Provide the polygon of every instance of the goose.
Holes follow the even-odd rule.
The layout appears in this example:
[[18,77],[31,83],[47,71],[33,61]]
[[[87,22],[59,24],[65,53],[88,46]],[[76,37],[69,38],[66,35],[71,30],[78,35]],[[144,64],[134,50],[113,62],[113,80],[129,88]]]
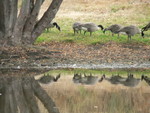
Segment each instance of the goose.
[[82,28],[80,29],[84,31],[84,35],[87,33],[85,32],[90,32],[90,37],[92,34],[92,32],[94,32],[100,29],[100,27],[102,31],[104,28],[102,25],[97,25],[91,22],[87,22],[89,23],[80,24],[79,27]]
[[81,23],[79,22],[75,22],[76,23],[73,23],[72,27],[74,32],[74,36],[76,32],[77,34],[79,30],[81,35],[81,26],[80,28]]
[[76,83],[80,83],[80,81],[82,77],[82,75],[77,73],[75,73],[73,77],[73,82]]
[[81,74],[74,74],[73,81],[75,83],[79,83],[88,85],[92,85],[98,82],[99,78],[96,76],[91,75],[91,73],[88,77],[85,73],[83,78]]
[[55,27],[60,31],[61,31],[60,26],[55,22],[51,22],[46,28],[47,31],[49,31],[49,28],[53,28]]
[[149,76],[146,76],[142,75],[142,79],[145,80],[148,85],[150,85],[150,78],[147,77]]
[[125,80],[122,84],[126,86],[133,87],[137,86],[139,83],[143,78],[142,76],[140,79],[136,78],[135,79],[133,74],[129,74],[127,80],[126,78],[126,82]]
[[119,37],[119,33],[115,33],[122,28],[123,28],[123,26],[118,24],[114,24],[110,26],[109,27],[104,29],[103,31],[104,35],[106,31],[111,31],[112,32],[112,36],[114,36],[114,34],[118,34],[118,38]]
[[108,81],[112,84],[121,84],[127,79],[123,77],[122,78],[119,74],[117,75],[112,75],[112,77],[110,78],[106,78],[105,74],[103,74],[103,78]]
[[150,21],[146,26],[142,28],[142,30],[141,34],[144,39],[144,31],[148,31],[150,28]]
[[48,74],[47,75],[43,74],[45,75],[41,77],[37,80],[41,83],[46,84],[53,82],[57,82],[57,81],[60,77],[62,75],[59,74],[55,77]]
[[140,34],[140,29],[137,27],[133,25],[129,25],[131,26],[127,26],[122,28],[115,33],[125,32],[128,36],[128,40],[131,40],[131,36],[134,36],[136,34]]

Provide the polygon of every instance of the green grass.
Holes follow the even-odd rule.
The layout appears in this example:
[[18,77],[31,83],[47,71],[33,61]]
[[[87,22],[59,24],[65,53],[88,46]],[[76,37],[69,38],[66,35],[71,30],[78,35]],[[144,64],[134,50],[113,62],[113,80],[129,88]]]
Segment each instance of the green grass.
[[[63,31],[59,32],[56,28],[51,29],[48,31],[44,31],[38,38],[35,43],[36,44],[44,42],[49,42],[53,41],[58,42],[64,42],[73,43],[89,45],[102,44],[106,43],[110,41],[113,41],[119,43],[142,43],[148,45],[150,45],[150,31],[145,32],[145,38],[143,38],[138,34],[134,36],[133,36],[131,41],[128,41],[127,36],[125,35],[120,35],[120,37],[119,39],[117,35],[114,35],[113,38],[111,34],[108,30],[105,35],[101,30],[93,33],[91,37],[88,31],[84,36],[83,30],[81,34],[80,33],[75,35],[74,34],[72,29],[72,25],[73,21],[72,19],[66,19],[62,19],[64,20],[60,22],[62,23],[57,23],[61,26],[61,30]],[[67,24],[66,21],[69,22]]]
[[[122,24],[123,26],[132,25],[136,25],[141,28],[145,26],[149,21],[150,19],[149,12],[150,8],[150,4],[148,3],[140,2],[133,1],[136,3],[134,4],[129,2],[131,1],[123,0],[125,1],[112,0],[108,1],[102,0],[103,1],[95,0],[93,2],[89,1],[81,0],[78,1],[72,0],[73,1],[67,0],[62,4],[59,12],[54,20],[58,23],[61,28],[62,31],[60,32],[55,28],[52,29],[48,32],[44,31],[38,38],[35,43],[36,44],[44,42],[52,42],[50,41],[63,42],[74,43],[90,45],[100,44],[112,41],[119,43],[142,43],[148,45],[150,45],[150,30],[146,32],[145,33],[145,37],[144,39],[139,35],[134,36],[130,42],[127,40],[127,36],[122,34],[120,38],[117,38],[116,34],[113,38],[109,33],[104,34],[100,31],[94,32],[92,36],[90,37],[88,32],[86,35],[80,34],[78,34],[74,36],[72,28],[72,24],[77,21],[84,22],[93,22],[97,24],[97,25],[102,24],[105,28],[113,24]],[[73,4],[71,3],[74,2]]]
[[108,75],[106,76],[116,75],[118,74],[122,76],[127,76],[129,72],[130,73],[132,73],[136,76],[134,77],[141,77],[142,74],[146,75],[150,75],[150,70],[142,69],[113,69],[115,70],[111,69],[103,69],[99,70],[93,69],[55,69],[57,70],[52,70],[46,73],[48,73],[52,75],[56,75],[60,73],[62,76],[73,75],[75,74],[73,73],[79,73],[84,74],[84,73],[88,75],[93,74],[91,75],[102,76],[104,74]]

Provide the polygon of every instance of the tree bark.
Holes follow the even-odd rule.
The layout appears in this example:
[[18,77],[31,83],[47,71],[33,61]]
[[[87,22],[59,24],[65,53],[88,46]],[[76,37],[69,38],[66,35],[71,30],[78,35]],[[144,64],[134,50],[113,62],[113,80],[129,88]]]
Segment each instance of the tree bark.
[[30,0],[23,0],[21,9],[15,25],[14,28],[13,35],[12,33],[11,40],[13,45],[21,45],[22,44],[21,40],[23,32],[23,29],[25,24],[30,12],[30,2],[31,4]]
[[22,41],[24,44],[31,44],[31,35],[35,25],[37,21],[37,17],[40,9],[43,2],[43,0],[36,0],[35,4],[31,12],[30,16],[26,22],[26,23],[24,27]]
[[18,78],[14,78],[16,79],[12,81],[12,85],[14,96],[15,94],[15,98],[18,108],[18,109],[20,112],[21,113],[30,113],[27,103],[25,99],[24,93],[22,87],[22,79],[21,79],[17,77]]
[[7,33],[7,29],[8,25],[7,22],[9,17],[8,16],[9,9],[8,8],[9,4],[9,0],[0,0],[0,42],[1,46],[4,42],[5,44],[5,41],[7,41],[6,37],[7,38],[5,35]]
[[58,11],[61,4],[63,0],[53,0],[50,6],[44,14],[42,18],[38,21],[34,28],[33,32],[32,33],[32,44],[36,39],[39,35],[40,35],[50,22],[54,19],[56,14]]
[[0,93],[3,95],[0,95],[0,113],[40,113],[40,111],[37,104],[37,100],[36,97],[43,103],[45,107],[48,111],[50,113],[59,113],[59,111],[56,106],[52,99],[49,97],[47,93],[43,90],[39,84],[33,77],[27,76],[20,77],[16,76],[5,76],[1,77],[0,78]]
[[32,83],[33,79],[30,77],[24,77],[23,84],[23,89],[27,103],[28,103],[28,107],[29,107],[32,113],[40,113],[40,111],[36,102],[36,99],[34,95],[34,91],[32,89]]
[[37,81],[33,81],[32,84],[33,82],[33,89],[35,94],[39,100],[43,103],[45,107],[48,111],[50,113],[59,113],[59,111],[52,99],[51,99],[45,91],[45,90],[42,89],[40,85],[39,85]]
[[[51,4],[40,20],[37,20],[38,15],[42,4],[45,0],[22,0],[22,5],[20,10],[19,12],[18,10],[18,0],[0,0],[0,41],[0,45],[9,44],[13,45],[30,44],[34,44],[34,42],[37,38],[44,30],[47,26],[55,17],[55,16],[58,11],[63,0],[52,0],[52,2]],[[18,13],[18,16],[17,15]]]

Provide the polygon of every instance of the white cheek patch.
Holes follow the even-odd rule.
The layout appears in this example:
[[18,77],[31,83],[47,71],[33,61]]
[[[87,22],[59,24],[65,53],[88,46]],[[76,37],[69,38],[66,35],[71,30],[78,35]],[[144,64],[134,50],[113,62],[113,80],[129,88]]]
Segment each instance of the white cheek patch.
[[87,28],[86,27],[82,27],[82,30],[87,31]]

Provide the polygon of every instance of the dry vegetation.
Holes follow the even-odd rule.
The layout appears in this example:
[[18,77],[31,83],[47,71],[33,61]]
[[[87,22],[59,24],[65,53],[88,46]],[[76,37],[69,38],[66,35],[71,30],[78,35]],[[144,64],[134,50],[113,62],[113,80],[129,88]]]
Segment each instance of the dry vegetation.
[[[89,85],[74,84],[72,81],[72,77],[70,76],[63,76],[57,83],[53,83],[48,85],[42,85],[42,86],[54,100],[59,109],[61,113],[149,113],[150,111],[150,107],[149,109],[150,103],[150,99],[149,94],[150,96],[150,90],[149,86],[146,85],[145,82],[141,82],[137,87],[131,88],[120,85],[113,85],[107,82],[108,81],[103,81],[102,83],[98,83],[94,85],[88,86]],[[40,103],[39,103],[42,113],[47,113],[44,108]]]
[[143,23],[139,23],[145,21],[144,23],[145,24],[148,22],[145,20],[149,20],[150,19],[148,15],[150,14],[149,12],[150,8],[150,1],[148,0],[64,0],[64,1],[58,14],[57,15],[56,19],[66,18],[70,18],[74,20],[75,21],[94,21],[98,23],[104,23],[102,24],[107,25],[111,24],[115,22],[119,22],[121,24],[125,24],[129,25],[130,24],[143,25]]

